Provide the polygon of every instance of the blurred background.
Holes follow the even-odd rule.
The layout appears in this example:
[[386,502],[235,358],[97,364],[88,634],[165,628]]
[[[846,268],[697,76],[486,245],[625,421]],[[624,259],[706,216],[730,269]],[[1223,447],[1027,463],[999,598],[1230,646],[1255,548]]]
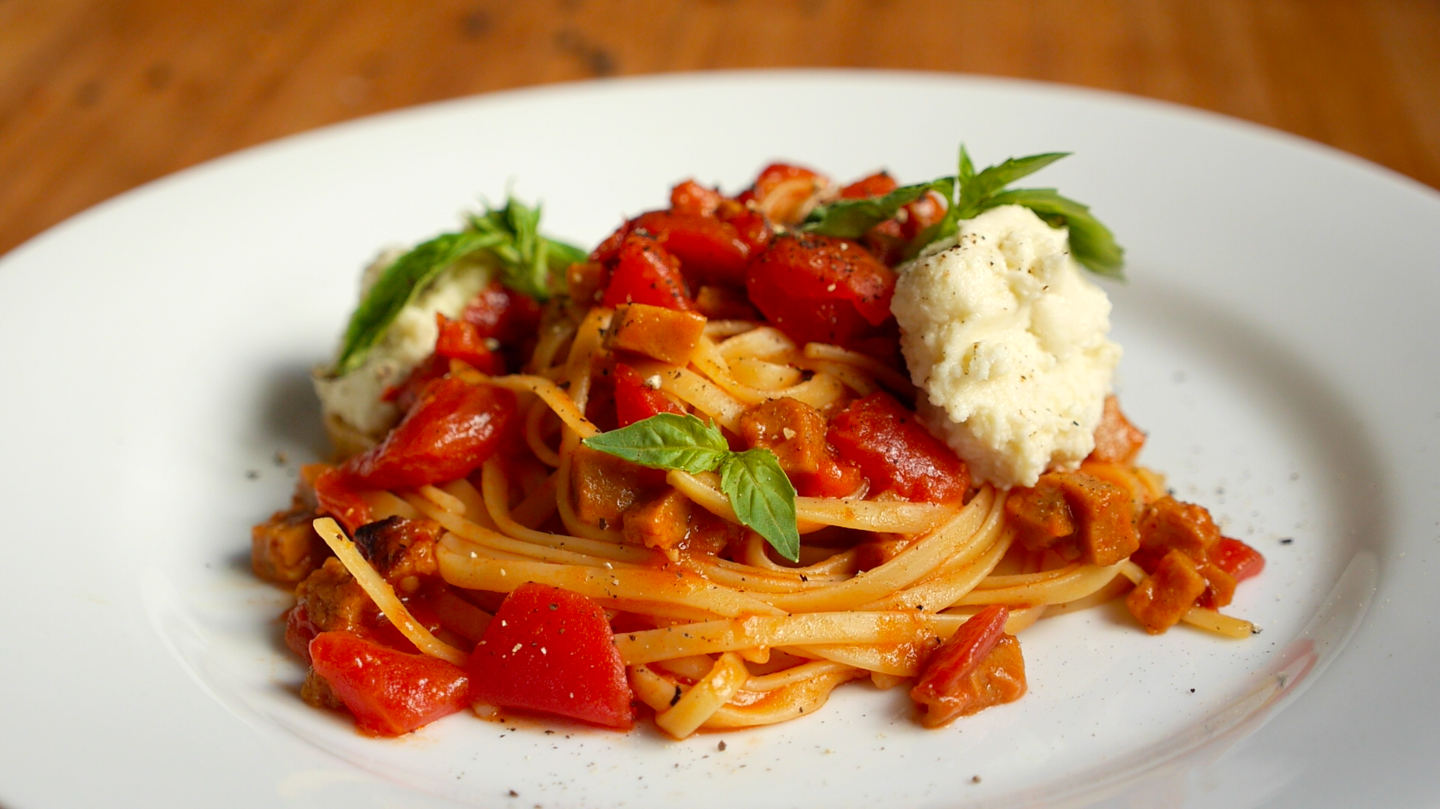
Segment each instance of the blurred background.
[[[827,66],[955,72],[1024,78],[1119,91],[1219,112],[1327,143],[1440,189],[1440,0],[633,0],[437,0],[425,3],[378,0],[0,0],[0,254],[97,202],[179,169],[244,147],[350,118],[442,99],[547,83],[699,70]],[[856,98],[856,115],[892,115],[881,99]],[[652,116],[663,126],[663,109],[616,112]]]

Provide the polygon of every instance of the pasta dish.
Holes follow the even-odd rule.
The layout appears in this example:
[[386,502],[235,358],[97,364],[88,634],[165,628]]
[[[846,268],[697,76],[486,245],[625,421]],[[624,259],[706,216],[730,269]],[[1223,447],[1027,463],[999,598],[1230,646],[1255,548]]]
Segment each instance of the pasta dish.
[[[1253,633],[1250,623],[1218,612],[1264,561],[1251,547],[1223,535],[1205,508],[1170,497],[1160,476],[1137,463],[1145,435],[1126,419],[1108,384],[1119,350],[1104,339],[1109,305],[1088,280],[1014,281],[1083,267],[1103,275],[1119,273],[1120,249],[1084,206],[1047,191],[1006,186],[1060,156],[1015,159],[977,173],[963,150],[957,175],[903,188],[883,172],[844,186],[800,166],[774,164],[733,197],[688,179],[672,189],[669,206],[632,217],[588,254],[539,233],[539,211],[514,201],[469,218],[464,228],[376,262],[335,363],[317,378],[338,460],[305,467],[291,506],[254,528],[252,562],[258,576],[296,590],[284,639],[309,668],[301,695],[310,704],[350,712],[362,733],[396,736],[466,708],[482,716],[521,711],[626,731],[647,716],[668,736],[778,723],[814,714],[842,683],[908,689],[920,723],[932,727],[1020,698],[1027,689],[1019,635],[1037,621],[1123,598],[1140,632],[1161,633],[1180,623],[1238,639]],[[964,324],[936,321],[940,285],[985,254],[989,226],[1010,269],[1009,287],[1035,319],[1000,338],[956,330],[1000,321],[981,311]],[[1093,336],[1039,301],[1064,287],[1097,312]],[[1015,366],[1020,337],[1046,349],[999,394],[999,368]],[[1029,418],[1032,400],[1066,412],[1053,429]],[[944,292],[946,302],[981,282],[960,279]]]

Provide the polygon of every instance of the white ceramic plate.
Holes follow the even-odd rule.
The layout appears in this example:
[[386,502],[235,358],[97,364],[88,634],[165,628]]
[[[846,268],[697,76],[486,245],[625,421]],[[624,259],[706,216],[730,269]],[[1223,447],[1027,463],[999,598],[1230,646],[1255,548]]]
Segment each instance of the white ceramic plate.
[[[0,508],[5,516],[0,683],[0,803],[12,809],[108,805],[188,806],[421,807],[466,803],[488,807],[711,806],[1329,806],[1422,804],[1440,793],[1437,611],[1440,575],[1429,577],[1440,527],[1436,302],[1440,300],[1440,194],[1350,157],[1253,126],[1131,98],[1017,82],[884,73],[815,72],[686,76],[555,87],[418,108],[299,136],[189,170],[99,206],[27,244],[0,262]],[[913,725],[902,694],[850,686],[818,715],[783,727],[668,742],[649,728],[624,736],[576,727],[500,726],[457,715],[398,742],[360,738],[343,718],[307,709],[294,695],[301,671],[278,642],[284,595],[248,576],[248,526],[287,500],[297,464],[324,451],[305,372],[328,355],[354,297],[358,269],[379,247],[448,230],[479,195],[501,199],[507,186],[546,203],[547,230],[585,244],[601,238],[627,214],[663,205],[670,184],[689,175],[735,190],[772,158],[793,158],[845,179],[885,166],[907,181],[949,173],[962,139],[980,163],[1057,148],[1078,153],[1035,178],[1090,203],[1129,249],[1131,283],[1111,286],[1116,334],[1126,348],[1119,384],[1128,411],[1152,433],[1144,459],[1269,558],[1264,576],[1243,586],[1232,611],[1261,623],[1264,634],[1235,643],[1183,629],[1152,639],[1106,609],[1048,621],[1024,636],[1030,695],[934,733]]]

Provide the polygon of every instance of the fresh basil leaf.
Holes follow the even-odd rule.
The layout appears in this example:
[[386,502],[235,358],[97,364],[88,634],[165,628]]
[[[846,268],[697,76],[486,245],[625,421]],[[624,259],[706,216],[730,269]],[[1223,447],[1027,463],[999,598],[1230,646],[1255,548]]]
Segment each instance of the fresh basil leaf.
[[334,370],[335,376],[343,375],[362,364],[367,353],[384,334],[399,313],[417,293],[457,260],[482,250],[495,247],[503,239],[495,233],[464,232],[443,234],[421,244],[401,256],[385,268],[352,315],[342,341],[342,348]]
[[[952,236],[957,232],[961,220],[970,219],[988,209],[1008,204],[1017,204],[1029,208],[1052,227],[1068,227],[1071,253],[1080,264],[1098,275],[1123,280],[1124,251],[1115,240],[1112,232],[1096,219],[1085,205],[1059,195],[1054,189],[1003,189],[1010,183],[1034,173],[1071,153],[1046,153],[1010,159],[977,173],[963,143],[959,150],[958,170],[955,180],[960,186],[947,195],[950,205],[942,219],[921,232],[908,247],[904,259],[912,259],[932,242]],[[943,178],[932,183],[942,193],[946,193],[937,185],[950,178]]]
[[728,455],[720,466],[721,487],[741,523],[756,531],[783,557],[793,562],[798,562],[800,545],[795,504],[796,491],[772,451],[759,447]]
[[884,196],[864,199],[840,200],[816,206],[798,228],[803,231],[842,238],[858,239],[874,226],[891,218],[905,205],[914,201],[935,188],[936,181],[897,188]]
[[403,308],[438,275],[461,258],[481,252],[488,253],[500,270],[500,281],[509,288],[543,302],[558,288],[563,288],[564,270],[572,263],[585,260],[586,253],[578,247],[544,237],[539,231],[540,207],[529,208],[511,197],[502,209],[488,208],[483,213],[470,216],[466,230],[440,235],[411,249],[385,269],[352,315],[343,339],[341,351],[332,373],[340,377],[363,364],[366,355],[383,336]]
[[563,283],[564,271],[572,263],[584,260],[586,254],[580,248],[544,237],[538,230],[541,206],[529,207],[510,196],[502,209],[489,208],[483,213],[469,217],[470,231],[494,235],[498,240],[492,249],[500,263],[502,284],[541,302],[548,300],[554,289]]
[[693,474],[715,470],[731,454],[727,442],[718,428],[692,415],[661,413],[621,428],[586,438],[582,442],[585,446],[649,468],[682,470]]
[[[967,219],[995,205],[985,204],[992,196],[1011,183],[1043,168],[1070,154],[1059,152],[1039,154],[1020,158],[1011,158],[998,165],[989,167],[972,177],[968,182],[962,179],[960,204],[958,214],[959,219]],[[968,160],[968,155],[964,155],[962,146],[962,164]]]
[[1083,266],[1099,275],[1123,280],[1124,250],[1116,241],[1111,231],[1090,213],[1088,206],[1060,195],[1053,189],[1015,189],[992,196],[987,207],[1016,204],[1029,208],[1053,227],[1067,227],[1072,256]]

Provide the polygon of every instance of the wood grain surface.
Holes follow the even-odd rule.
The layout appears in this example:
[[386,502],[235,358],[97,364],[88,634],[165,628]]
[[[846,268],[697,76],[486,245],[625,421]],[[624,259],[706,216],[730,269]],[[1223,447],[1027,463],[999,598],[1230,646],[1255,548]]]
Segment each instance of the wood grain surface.
[[152,179],[236,149],[337,121],[418,103],[521,86],[608,76],[734,68],[813,66],[895,68],[1021,77],[1121,91],[1221,112],[1325,142],[1440,188],[1440,0],[955,0],[613,0],[444,0],[408,3],[383,0],[0,0],[0,253],[93,204]]

